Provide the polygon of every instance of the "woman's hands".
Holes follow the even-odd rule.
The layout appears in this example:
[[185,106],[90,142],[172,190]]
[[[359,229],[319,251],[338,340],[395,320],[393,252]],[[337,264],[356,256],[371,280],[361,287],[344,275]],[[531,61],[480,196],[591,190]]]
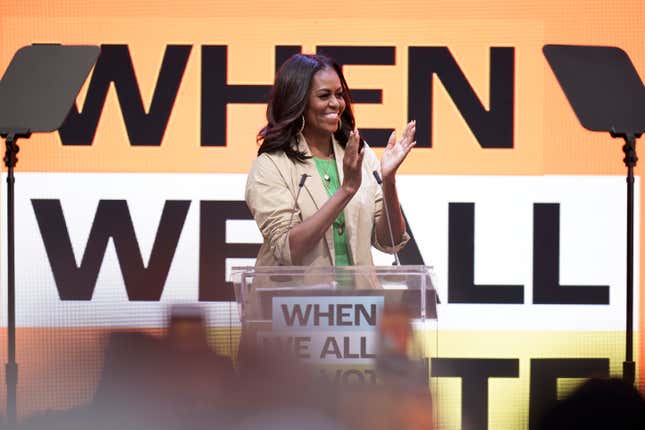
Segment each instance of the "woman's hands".
[[[384,181],[393,181],[397,170],[416,143],[414,137],[416,130],[416,121],[411,121],[407,125],[403,133],[403,137],[397,141],[395,132],[392,133],[385,149],[381,157],[381,175]],[[360,187],[362,175],[361,170],[364,153],[361,148],[359,152],[360,142],[360,135],[357,129],[349,133],[350,135],[345,150],[343,162],[343,182],[341,188],[346,192],[352,195],[356,193]]]
[[384,181],[389,180],[393,180],[397,170],[410,151],[415,145],[414,137],[416,129],[416,121],[413,120],[408,123],[403,133],[403,137],[397,142],[395,132],[392,133],[390,137],[387,145],[381,157],[381,174]]
[[363,149],[359,150],[360,138],[359,132],[355,128],[350,134],[345,150],[343,161],[343,182],[341,188],[351,195],[354,195],[358,190],[360,188],[362,176],[362,164],[364,153]]

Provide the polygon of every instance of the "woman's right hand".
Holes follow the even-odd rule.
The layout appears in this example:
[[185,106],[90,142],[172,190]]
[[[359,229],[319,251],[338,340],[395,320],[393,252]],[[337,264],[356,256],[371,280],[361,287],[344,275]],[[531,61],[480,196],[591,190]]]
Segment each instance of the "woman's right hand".
[[343,161],[343,182],[341,188],[352,195],[356,193],[360,187],[362,176],[362,164],[364,153],[363,149],[359,150],[360,144],[360,133],[355,128],[350,134],[345,150]]

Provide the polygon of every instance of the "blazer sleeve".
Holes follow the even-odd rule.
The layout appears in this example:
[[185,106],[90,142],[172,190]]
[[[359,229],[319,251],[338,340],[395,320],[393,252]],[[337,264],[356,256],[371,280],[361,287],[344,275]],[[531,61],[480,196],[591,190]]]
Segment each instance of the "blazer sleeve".
[[264,242],[269,248],[275,260],[283,265],[292,265],[292,261],[288,241],[289,224],[294,225],[300,222],[301,216],[298,208],[294,211],[295,196],[290,183],[290,175],[286,172],[282,172],[274,160],[267,154],[261,154],[255,161],[247,179],[245,194],[245,200],[261,232]]

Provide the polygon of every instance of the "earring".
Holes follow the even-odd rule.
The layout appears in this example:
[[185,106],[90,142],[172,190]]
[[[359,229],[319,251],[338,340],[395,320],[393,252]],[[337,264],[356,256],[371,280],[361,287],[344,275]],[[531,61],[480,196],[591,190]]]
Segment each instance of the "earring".
[[343,127],[342,119],[343,118],[339,116],[339,122],[338,127],[336,131],[341,131]]
[[298,131],[300,133],[302,133],[305,127],[305,122],[304,113],[301,117],[302,124]]

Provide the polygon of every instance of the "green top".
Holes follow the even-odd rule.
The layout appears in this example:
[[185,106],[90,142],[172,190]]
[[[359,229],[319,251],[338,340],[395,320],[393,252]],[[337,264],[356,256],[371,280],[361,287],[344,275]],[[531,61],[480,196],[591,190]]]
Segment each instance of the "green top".
[[[341,212],[336,219],[333,224],[334,249],[336,266],[350,266],[349,255],[345,230],[345,221],[344,212]],[[316,166],[328,195],[331,197],[337,190],[340,186],[340,183],[337,169],[335,159],[322,159],[313,157]]]

